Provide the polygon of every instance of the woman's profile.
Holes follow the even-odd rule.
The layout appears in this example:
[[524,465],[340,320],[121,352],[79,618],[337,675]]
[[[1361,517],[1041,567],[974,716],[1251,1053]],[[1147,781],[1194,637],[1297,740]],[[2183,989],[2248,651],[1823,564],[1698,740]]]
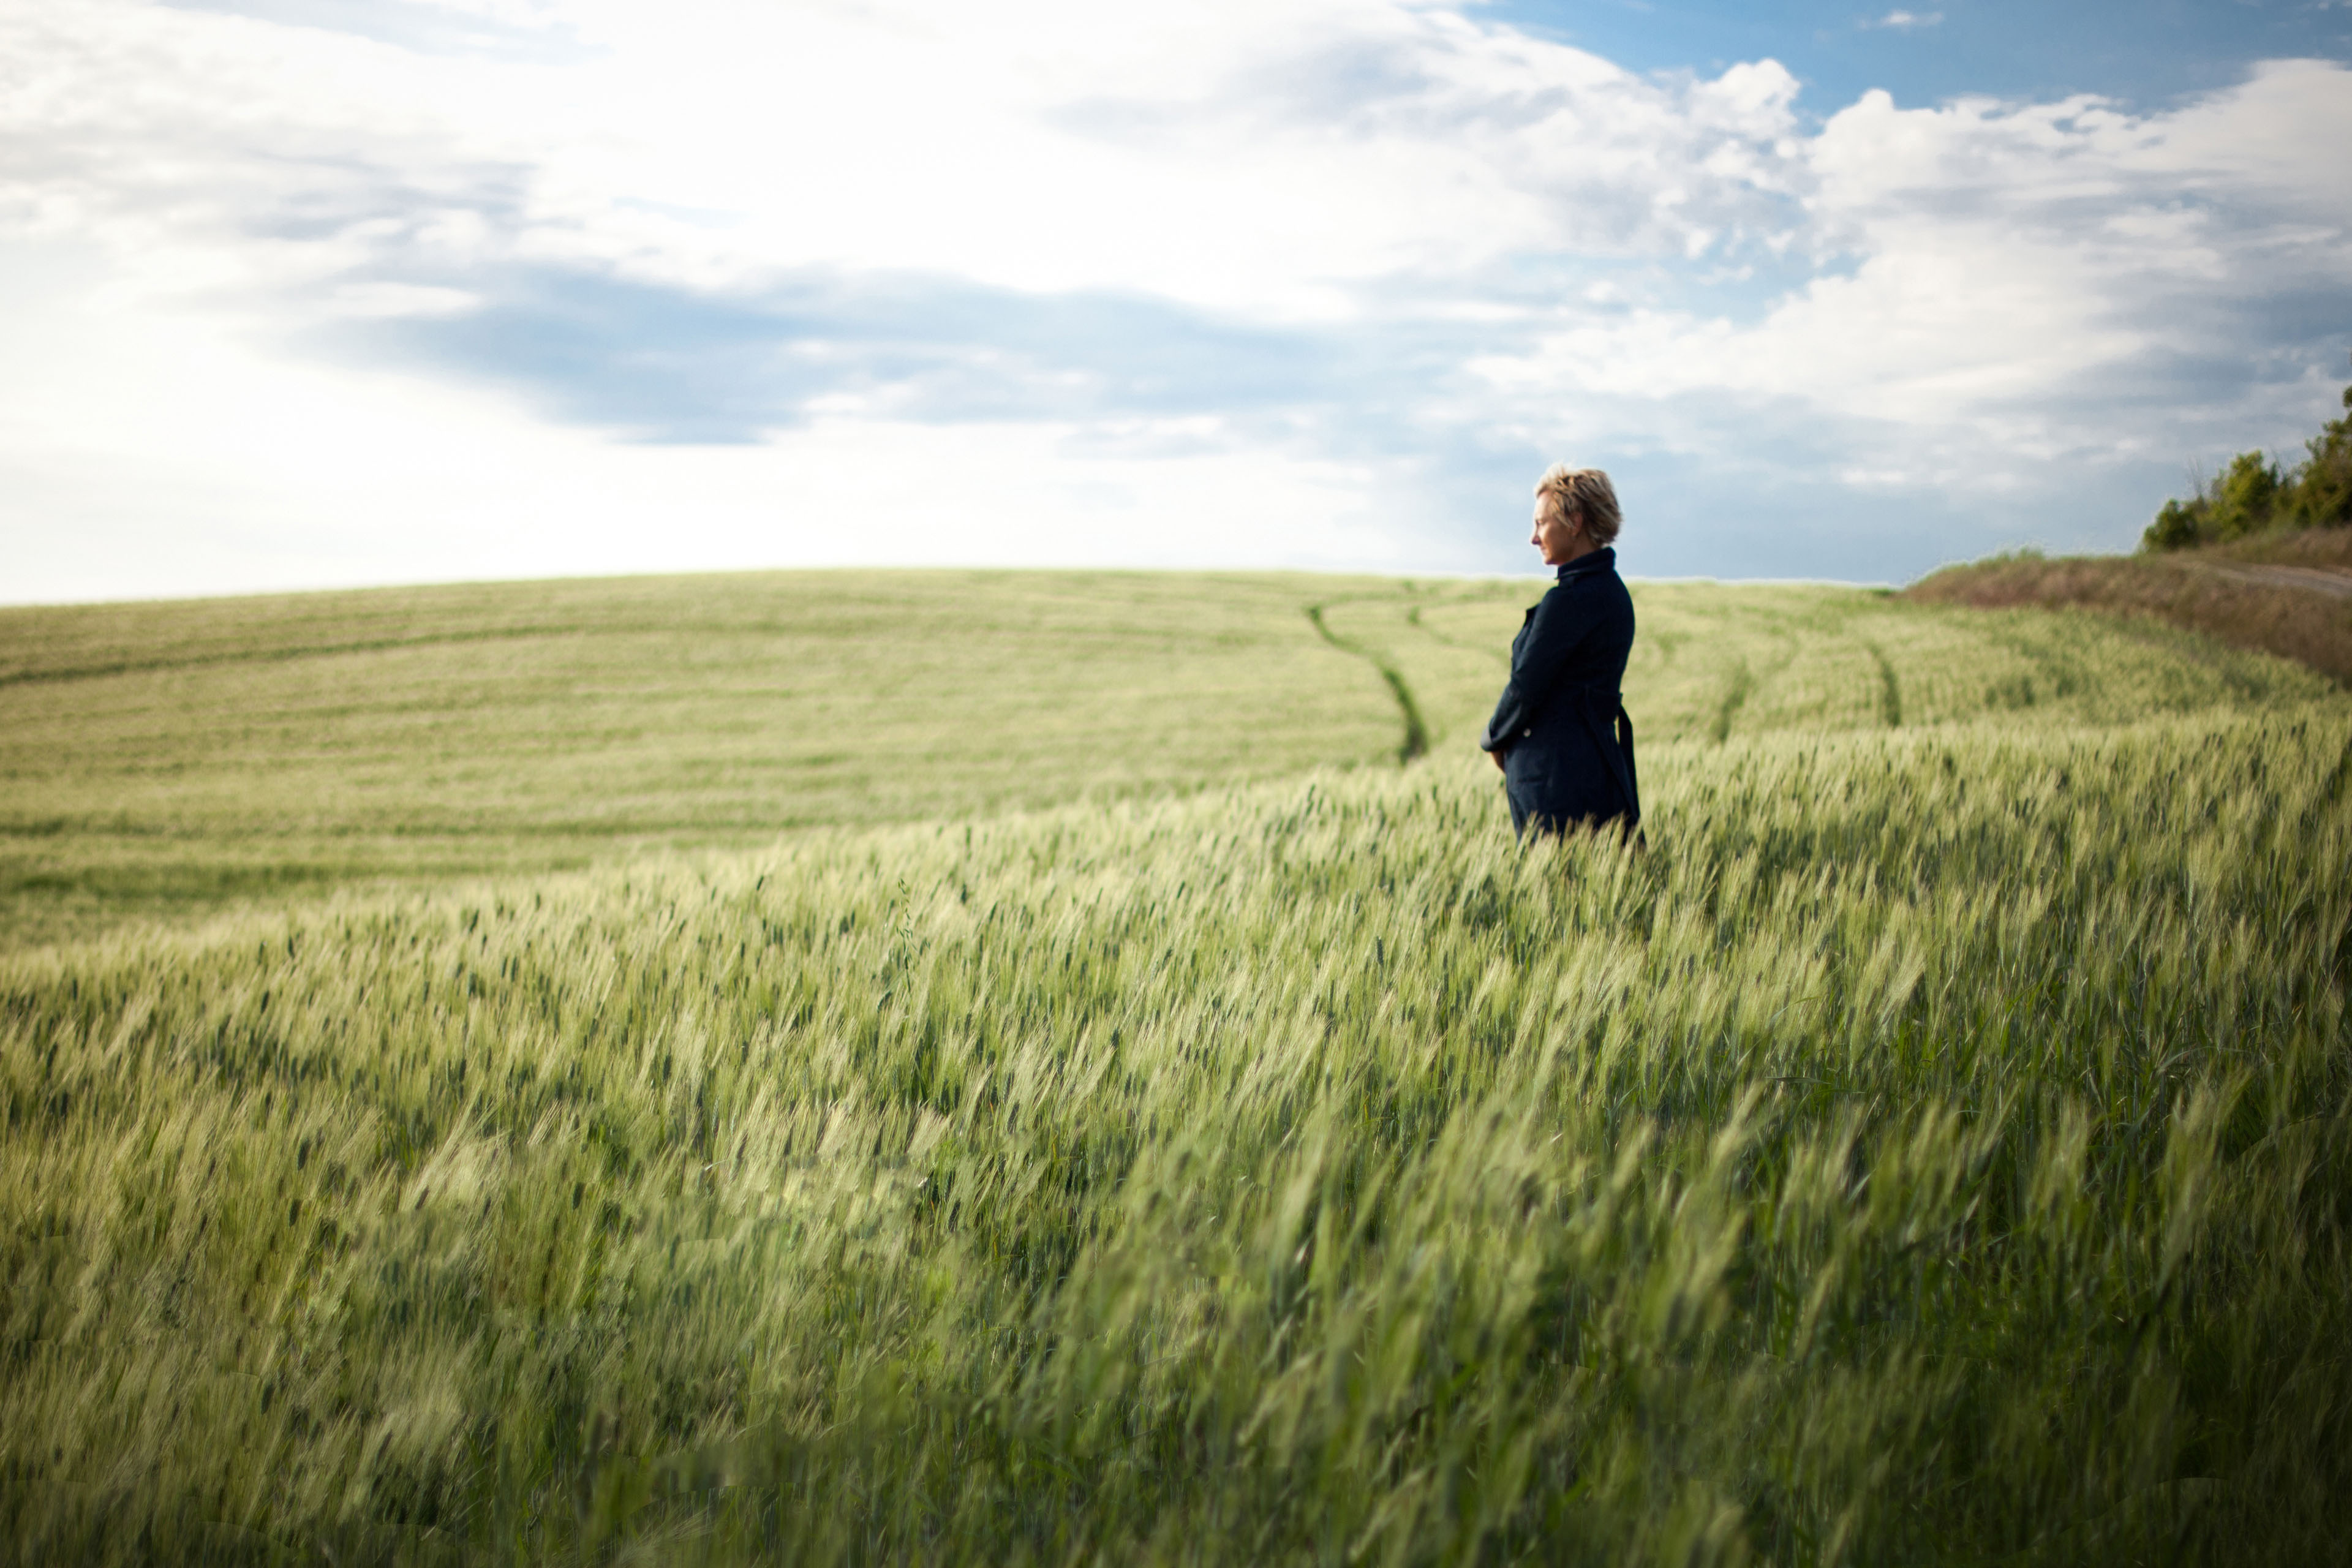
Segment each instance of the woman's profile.
[[1612,543],[1622,526],[1619,504],[1606,473],[1559,465],[1549,469],[1537,485],[1532,539],[1547,565],[1557,567],[1557,582],[1527,616],[1511,647],[1510,676],[1480,743],[1503,772],[1515,832],[1521,836],[1614,823],[1623,837],[1634,838],[1641,818],[1631,721],[1622,704],[1621,684],[1635,633],[1631,597],[1616,571]]

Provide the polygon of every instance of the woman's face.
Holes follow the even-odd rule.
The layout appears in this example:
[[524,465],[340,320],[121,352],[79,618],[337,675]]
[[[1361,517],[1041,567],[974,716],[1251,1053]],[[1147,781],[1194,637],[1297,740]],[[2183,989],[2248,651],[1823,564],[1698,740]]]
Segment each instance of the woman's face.
[[1546,565],[1563,565],[1589,551],[1590,546],[1573,512],[1553,504],[1549,497],[1538,496],[1536,500],[1530,542],[1538,549]]

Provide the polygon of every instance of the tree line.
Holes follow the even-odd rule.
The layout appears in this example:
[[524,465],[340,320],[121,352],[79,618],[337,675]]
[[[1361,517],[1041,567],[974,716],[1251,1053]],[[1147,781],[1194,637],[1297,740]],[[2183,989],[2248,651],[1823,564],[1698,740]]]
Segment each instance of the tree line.
[[2142,550],[2158,552],[2220,542],[2266,531],[2352,525],[2352,385],[2341,395],[2347,416],[2326,423],[2320,435],[2306,441],[2306,460],[2286,471],[2260,450],[2238,454],[2215,479],[2199,483],[2192,497],[2168,500],[2143,534]]

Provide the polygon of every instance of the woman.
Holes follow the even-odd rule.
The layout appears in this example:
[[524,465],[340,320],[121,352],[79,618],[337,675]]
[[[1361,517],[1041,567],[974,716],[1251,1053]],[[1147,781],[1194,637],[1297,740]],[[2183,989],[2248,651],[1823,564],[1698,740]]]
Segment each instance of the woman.
[[1612,542],[1621,527],[1620,507],[1606,473],[1561,465],[1549,468],[1537,485],[1532,542],[1557,573],[1557,583],[1528,614],[1511,648],[1510,677],[1481,742],[1503,772],[1516,834],[1561,832],[1572,826],[1616,822],[1622,837],[1634,837],[1641,816],[1630,719],[1622,704],[1620,687],[1635,630],[1631,597],[1616,573]]

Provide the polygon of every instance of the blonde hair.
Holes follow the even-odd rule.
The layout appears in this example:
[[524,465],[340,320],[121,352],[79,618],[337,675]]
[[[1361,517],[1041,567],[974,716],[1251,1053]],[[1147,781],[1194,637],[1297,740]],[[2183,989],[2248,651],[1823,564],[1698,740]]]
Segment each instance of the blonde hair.
[[1578,517],[1587,536],[1597,545],[1610,545],[1618,535],[1622,526],[1621,508],[1606,472],[1596,468],[1577,469],[1562,462],[1549,468],[1535,486],[1535,495],[1547,500],[1554,510]]

